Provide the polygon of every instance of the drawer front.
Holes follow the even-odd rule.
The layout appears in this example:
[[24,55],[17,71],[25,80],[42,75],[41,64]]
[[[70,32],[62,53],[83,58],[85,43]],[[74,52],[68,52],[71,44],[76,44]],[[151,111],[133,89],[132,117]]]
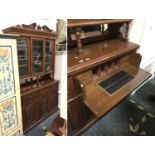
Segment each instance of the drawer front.
[[41,95],[40,97],[41,94],[40,91],[35,91],[37,92],[31,93],[22,97],[22,105],[23,107],[27,106],[33,102],[40,99]]

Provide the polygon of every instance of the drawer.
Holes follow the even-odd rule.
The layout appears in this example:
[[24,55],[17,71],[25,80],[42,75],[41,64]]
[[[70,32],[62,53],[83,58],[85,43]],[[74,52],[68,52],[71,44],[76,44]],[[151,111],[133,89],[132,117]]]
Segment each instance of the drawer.
[[27,94],[29,95],[22,96],[22,106],[24,106],[24,107],[36,101],[36,100],[40,100],[42,98],[50,96],[57,95],[58,91],[58,84],[53,84],[55,85],[49,85],[51,86],[42,89],[33,93]]
[[34,98],[38,98],[40,95],[40,91],[36,91],[36,92],[28,94],[29,95],[22,96],[22,102],[24,102],[30,100]]
[[36,100],[40,100],[41,96],[41,94],[38,90],[37,92],[28,94],[28,95],[22,97],[22,105],[23,107],[27,106],[32,103],[36,101]]

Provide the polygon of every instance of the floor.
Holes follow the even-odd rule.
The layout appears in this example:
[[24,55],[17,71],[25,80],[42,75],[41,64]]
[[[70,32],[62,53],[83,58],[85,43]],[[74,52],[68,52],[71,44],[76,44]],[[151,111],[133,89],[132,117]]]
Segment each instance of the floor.
[[91,127],[82,134],[84,136],[132,136],[148,135],[147,136],[155,135],[155,77],[154,77],[145,84],[138,90],[137,90],[135,94],[131,95],[130,95],[110,111],[101,119]]
[[44,136],[48,130],[49,132],[50,130],[51,124],[54,119],[59,113],[58,111],[56,112],[49,117],[39,124],[34,128],[24,135],[27,136]]

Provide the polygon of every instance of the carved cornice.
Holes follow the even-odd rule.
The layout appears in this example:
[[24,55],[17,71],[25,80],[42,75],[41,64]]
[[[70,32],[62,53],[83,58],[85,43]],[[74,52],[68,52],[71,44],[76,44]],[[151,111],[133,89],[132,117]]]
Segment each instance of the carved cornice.
[[39,36],[43,35],[41,36],[54,37],[54,39],[57,35],[56,32],[55,32],[52,30],[47,26],[46,25],[42,26],[35,24],[37,23],[33,23],[29,25],[27,25],[25,24],[13,26],[5,29],[3,29],[4,34],[5,33],[16,34],[26,36],[34,35],[37,36],[37,35]]

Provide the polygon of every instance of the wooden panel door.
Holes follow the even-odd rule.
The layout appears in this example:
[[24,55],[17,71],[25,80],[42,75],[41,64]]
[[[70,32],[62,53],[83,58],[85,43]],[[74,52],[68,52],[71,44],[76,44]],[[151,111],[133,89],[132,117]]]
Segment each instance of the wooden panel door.
[[16,39],[12,36],[8,36],[0,35],[0,135],[14,135],[17,131],[21,132],[18,134],[21,135],[22,133],[22,125],[21,108],[20,93],[19,80],[19,76],[17,58]]
[[75,99],[69,103],[68,104],[68,121],[69,119],[68,126],[68,134],[71,135],[75,132],[81,129],[89,122],[94,118],[94,116],[87,106],[85,104],[83,98],[83,96],[82,96],[80,97],[79,97]]
[[24,107],[22,111],[24,112],[22,112],[23,116],[23,123],[24,133],[25,131],[25,130],[35,123],[37,120],[36,109],[35,104],[37,103],[32,103],[28,105],[29,106]]

